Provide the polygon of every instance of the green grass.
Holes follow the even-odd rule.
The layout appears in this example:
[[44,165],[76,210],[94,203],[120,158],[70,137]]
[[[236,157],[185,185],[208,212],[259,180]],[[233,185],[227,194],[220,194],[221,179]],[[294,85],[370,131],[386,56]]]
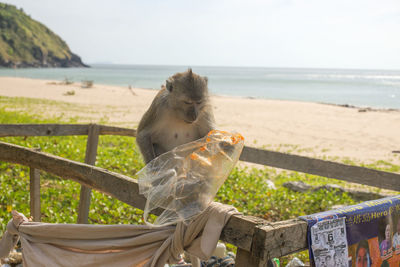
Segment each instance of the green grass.
[[[0,107],[2,107],[4,111],[15,112],[15,114],[19,114],[23,117],[26,114],[59,114],[55,117],[39,120],[48,123],[52,122],[56,123],[60,122],[69,123],[84,123],[93,122],[105,124],[109,123],[109,119],[107,116],[107,112],[115,112],[115,107],[108,107],[107,110],[102,113],[103,114],[101,118],[99,118],[98,110],[91,105],[79,104],[74,104],[62,101],[58,101],[45,99],[40,99],[21,97],[12,97],[0,96]],[[125,126],[130,123],[119,122],[121,123],[113,123],[114,126]],[[27,123],[33,123],[35,122],[28,119]],[[32,118],[36,118],[38,116],[31,116]],[[14,119],[18,121],[18,118]]]
[[[343,204],[348,205],[355,204],[354,200],[346,194],[321,190],[313,193],[301,193],[290,191],[281,185],[286,181],[302,181],[312,185],[323,185],[329,183],[345,184],[344,182],[295,172],[278,172],[271,168],[258,169],[254,168],[235,168],[219,191],[215,200],[224,203],[232,205],[245,214],[258,216],[270,221],[279,221],[331,209],[335,205]],[[63,180],[50,174],[42,173],[41,186],[42,221],[56,223],[76,223],[80,185],[70,180]],[[0,236],[2,236],[10,216],[10,210],[14,209],[29,216],[29,168],[0,161]],[[100,136],[96,166],[133,177],[144,165],[135,143],[135,139],[130,137],[108,136]],[[132,207],[104,194],[94,191],[90,207],[89,222],[97,224],[143,224],[142,211]],[[8,142],[31,148],[39,148],[43,151],[66,158],[83,162],[86,144],[86,137],[78,136],[68,137],[2,137],[0,141]],[[76,123],[78,119],[67,119],[62,116],[49,118],[42,118],[36,115],[30,115],[25,112],[8,110],[0,97],[0,123]],[[388,162],[380,161],[367,166],[372,168],[393,171],[399,171],[400,167]],[[303,260],[307,260],[307,252],[283,258],[284,263],[293,256],[298,256]],[[276,189],[269,188],[266,182],[267,178],[275,183]]]

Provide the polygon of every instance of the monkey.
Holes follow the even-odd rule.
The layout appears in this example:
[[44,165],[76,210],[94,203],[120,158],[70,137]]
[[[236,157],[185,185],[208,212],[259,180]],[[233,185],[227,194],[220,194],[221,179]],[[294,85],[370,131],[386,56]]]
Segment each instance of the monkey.
[[191,67],[185,72],[177,73],[167,79],[166,83],[154,98],[148,110],[145,112],[138,125],[136,141],[146,164],[163,153],[167,152],[180,145],[194,141],[203,137],[210,131],[215,129],[215,121],[208,93],[208,78],[193,73]]

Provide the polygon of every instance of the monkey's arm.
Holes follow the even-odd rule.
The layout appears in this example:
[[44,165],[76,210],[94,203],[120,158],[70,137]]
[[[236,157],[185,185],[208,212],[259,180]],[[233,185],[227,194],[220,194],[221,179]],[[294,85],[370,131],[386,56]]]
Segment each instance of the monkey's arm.
[[198,131],[200,138],[205,136],[206,135],[212,130],[216,129],[214,116],[212,112],[212,107],[210,106],[206,106],[201,118],[199,118]]
[[137,136],[136,141],[138,145],[143,157],[146,164],[156,157],[155,154],[151,138],[151,134],[144,130],[145,131],[142,131],[138,132]]
[[146,164],[156,157],[156,154],[153,145],[152,134],[152,130],[153,126],[157,123],[157,114],[156,112],[160,104],[159,102],[160,96],[164,90],[161,90],[157,95],[149,108],[145,113],[141,119],[138,126],[137,132],[137,136],[136,141]]

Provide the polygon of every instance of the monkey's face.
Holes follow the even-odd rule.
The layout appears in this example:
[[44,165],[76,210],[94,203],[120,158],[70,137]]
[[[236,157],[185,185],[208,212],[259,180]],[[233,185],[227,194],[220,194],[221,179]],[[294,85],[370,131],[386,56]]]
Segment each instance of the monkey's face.
[[200,115],[201,115],[204,105],[206,101],[205,99],[193,99],[189,97],[182,95],[178,97],[172,97],[172,101],[170,101],[170,104],[173,108],[176,118],[190,124],[196,122]]
[[175,75],[167,80],[166,87],[169,92],[169,102],[170,106],[174,109],[177,117],[187,123],[192,123],[196,121],[201,114],[202,111],[208,100],[207,78],[194,74],[189,68],[189,71],[182,73],[175,74]]
[[198,117],[201,112],[203,105],[203,100],[202,99],[196,100],[185,98],[181,100],[182,110],[183,120],[187,123],[192,123],[196,121]]
[[175,117],[180,120],[184,121],[186,123],[192,123],[196,122],[201,115],[207,102],[207,98],[196,98],[194,99],[184,95],[176,96],[170,95],[169,105],[174,111]]

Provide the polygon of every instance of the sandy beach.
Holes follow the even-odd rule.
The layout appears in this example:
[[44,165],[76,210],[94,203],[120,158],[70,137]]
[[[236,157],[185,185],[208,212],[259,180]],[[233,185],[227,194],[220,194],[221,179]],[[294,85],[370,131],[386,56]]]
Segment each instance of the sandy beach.
[[[295,154],[331,159],[340,161],[347,158],[357,162],[369,163],[381,160],[389,161],[395,164],[400,164],[400,154],[392,152],[400,150],[400,111],[388,111],[366,110],[314,103],[260,99],[255,99],[212,96],[211,99],[217,124],[220,129],[240,132],[246,139],[246,145],[287,152]],[[93,88],[82,88],[80,84],[62,85],[54,81],[20,78],[0,77],[0,96],[53,100],[58,102],[40,101],[31,101],[23,110],[29,113],[44,116],[51,116],[63,114],[67,117],[78,117],[78,122],[102,122],[132,128],[136,127],[142,115],[149,106],[157,91],[137,88],[130,88],[95,84]],[[17,109],[1,102],[0,107],[4,106],[8,109]]]

